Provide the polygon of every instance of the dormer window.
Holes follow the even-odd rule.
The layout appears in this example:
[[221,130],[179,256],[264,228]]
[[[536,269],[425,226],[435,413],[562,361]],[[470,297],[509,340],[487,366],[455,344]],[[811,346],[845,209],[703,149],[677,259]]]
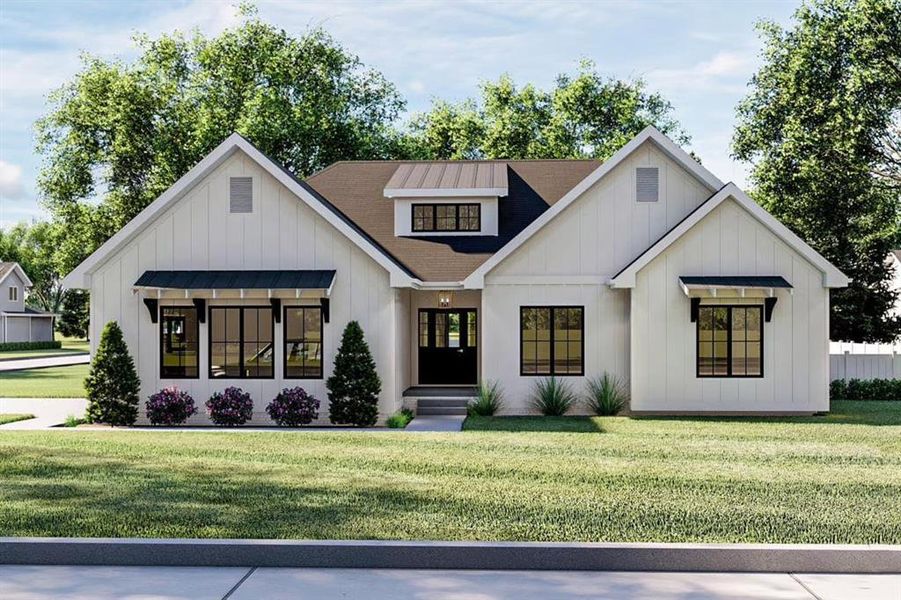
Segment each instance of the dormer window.
[[481,228],[481,205],[477,203],[468,203],[466,204],[413,204],[411,213],[412,217],[411,231],[416,232],[479,232]]
[[17,302],[18,300],[18,287],[16,286],[13,286],[9,287],[9,301],[13,302]]

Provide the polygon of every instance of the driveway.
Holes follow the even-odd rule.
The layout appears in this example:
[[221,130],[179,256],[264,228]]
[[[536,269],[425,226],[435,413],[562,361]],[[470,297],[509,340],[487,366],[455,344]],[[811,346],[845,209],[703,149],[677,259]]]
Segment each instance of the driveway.
[[841,575],[698,573],[516,571],[391,570],[375,569],[324,569],[200,567],[6,566],[0,566],[0,596],[6,600],[108,600],[124,598],[167,600],[259,600],[343,598],[374,600],[401,598],[437,600],[533,600],[552,598],[561,600],[597,598],[611,599],[698,600],[742,599],[747,600],[899,600],[901,596],[901,575]]
[[23,421],[18,421],[4,425],[0,425],[0,430],[19,429],[41,429],[61,424],[70,414],[79,417],[83,416],[87,407],[87,400],[80,398],[0,398],[0,413],[13,414],[34,414],[36,418]]
[[7,360],[0,361],[0,371],[12,371],[51,367],[75,365],[80,364],[86,364],[90,362],[90,355],[86,353],[76,354],[23,359]]

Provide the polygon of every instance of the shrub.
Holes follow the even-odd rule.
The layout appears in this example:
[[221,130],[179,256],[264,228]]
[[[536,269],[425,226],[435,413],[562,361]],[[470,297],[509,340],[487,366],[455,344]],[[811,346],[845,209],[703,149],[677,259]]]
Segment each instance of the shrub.
[[404,408],[399,411],[387,419],[386,423],[389,428],[404,428],[413,420],[414,416],[413,411],[407,408]]
[[356,321],[351,321],[346,325],[335,360],[333,373],[326,382],[330,404],[330,421],[335,424],[350,424],[356,426],[371,426],[376,423],[378,415],[378,395],[381,389],[381,383],[371,354],[362,329]]
[[602,416],[610,416],[618,414],[624,408],[628,398],[626,388],[618,377],[605,372],[602,376],[591,378],[587,380],[587,396],[586,403],[588,407],[594,414]]
[[467,414],[470,416],[493,416],[503,408],[503,394],[498,381],[479,381],[478,392],[477,398],[469,403],[467,407]]
[[308,424],[318,417],[319,401],[300,387],[284,388],[267,406],[266,411],[272,420],[281,426],[297,427]]
[[250,394],[237,387],[228,387],[222,392],[215,392],[205,404],[210,418],[216,425],[227,426],[242,425],[252,418],[253,404]]
[[562,416],[576,403],[576,396],[568,382],[560,380],[553,377],[536,380],[531,402],[531,406],[546,416]]
[[868,380],[852,379],[846,382],[842,380],[832,381],[830,385],[830,400],[875,401],[901,401],[901,379],[872,379]]
[[66,416],[63,426],[69,428],[77,427],[87,422],[83,417],[77,417],[74,415],[70,414]]
[[30,342],[10,342],[0,343],[0,352],[34,350],[60,349],[62,345],[62,341],[34,341]]
[[85,383],[88,401],[86,416],[90,422],[114,425],[133,425],[137,417],[140,382],[120,328],[115,321],[110,321],[104,328]]
[[172,387],[163,389],[149,397],[145,404],[146,414],[152,425],[177,425],[185,423],[188,418],[198,412],[193,398],[185,391]]

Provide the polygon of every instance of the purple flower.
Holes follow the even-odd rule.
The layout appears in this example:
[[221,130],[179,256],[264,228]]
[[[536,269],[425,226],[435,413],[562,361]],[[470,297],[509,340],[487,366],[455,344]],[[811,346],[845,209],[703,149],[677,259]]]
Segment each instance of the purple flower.
[[308,424],[318,417],[319,401],[300,387],[284,389],[271,401],[266,410],[272,420],[280,425],[295,427]]
[[163,389],[149,397],[145,405],[147,417],[153,425],[174,425],[183,424],[191,416],[196,414],[197,410],[193,398],[186,392],[173,387]]
[[231,426],[242,425],[252,418],[253,410],[253,401],[248,393],[237,387],[228,387],[222,392],[215,392],[206,403],[206,408],[211,420],[218,425]]

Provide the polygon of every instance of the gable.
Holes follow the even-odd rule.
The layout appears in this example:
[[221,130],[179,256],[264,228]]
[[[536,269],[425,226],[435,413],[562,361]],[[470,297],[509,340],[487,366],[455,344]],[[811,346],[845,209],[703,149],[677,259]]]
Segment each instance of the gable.
[[[408,285],[412,277],[411,273],[342,214],[326,201],[320,198],[304,184],[296,179],[287,171],[264,155],[240,135],[233,134],[201,161],[65,277],[63,281],[64,288],[88,288],[91,274],[115,253],[120,251],[151,224],[188,194],[208,175],[228,161],[238,152],[286,189],[294,197],[294,201],[305,204],[389,273],[393,285]],[[222,189],[220,198],[227,198],[227,191]],[[222,235],[223,229],[213,231],[217,235]]]
[[[650,140],[646,140],[624,157],[608,172],[489,272],[488,281],[497,281],[505,277],[560,275],[609,277],[645,250],[657,239],[710,196],[710,188]],[[657,202],[642,202],[638,197],[638,179],[647,168],[657,169]]]

